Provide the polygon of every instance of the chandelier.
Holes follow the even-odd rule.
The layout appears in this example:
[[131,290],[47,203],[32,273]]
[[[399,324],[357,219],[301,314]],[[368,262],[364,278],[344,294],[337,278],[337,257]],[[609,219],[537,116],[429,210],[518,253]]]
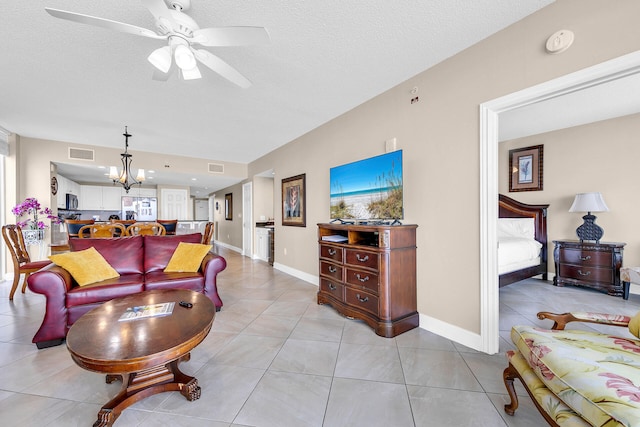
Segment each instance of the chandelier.
[[125,151],[121,155],[122,169],[119,173],[115,166],[110,166],[109,177],[114,183],[120,183],[124,188],[127,194],[131,187],[136,184],[141,185],[144,180],[145,180],[144,169],[138,169],[138,174],[134,180],[131,170],[132,155],[128,153],[128,140],[132,135],[129,134],[127,130],[127,126],[125,126],[125,133],[122,135],[125,136]]

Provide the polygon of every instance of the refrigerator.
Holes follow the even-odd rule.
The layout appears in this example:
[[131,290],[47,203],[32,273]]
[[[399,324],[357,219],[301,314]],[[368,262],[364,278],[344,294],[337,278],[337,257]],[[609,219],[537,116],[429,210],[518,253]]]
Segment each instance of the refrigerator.
[[156,221],[157,219],[157,197],[144,197],[122,196],[122,213],[121,218],[127,220],[134,220],[143,222]]

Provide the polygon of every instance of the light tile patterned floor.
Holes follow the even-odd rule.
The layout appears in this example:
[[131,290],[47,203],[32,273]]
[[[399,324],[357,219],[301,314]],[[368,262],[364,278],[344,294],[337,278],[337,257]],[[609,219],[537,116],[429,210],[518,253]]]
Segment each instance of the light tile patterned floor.
[[[330,307],[316,305],[315,298],[317,287],[273,269],[263,262],[251,260],[221,248],[220,253],[227,258],[228,268],[219,277],[219,290],[225,305],[216,317],[212,331],[203,343],[193,351],[191,361],[181,365],[184,371],[197,377],[202,389],[202,398],[191,403],[178,393],[163,393],[144,400],[127,409],[116,422],[115,426],[226,426],[290,427],[305,426],[347,427],[478,426],[545,426],[544,422],[520,386],[521,406],[514,417],[506,415],[501,407],[508,401],[502,380],[502,372],[506,365],[504,352],[510,348],[509,331],[513,324],[550,325],[536,319],[535,314],[542,310],[561,312],[579,310],[632,314],[640,310],[640,296],[634,295],[627,301],[584,289],[554,287],[547,282],[528,280],[500,289],[501,354],[490,356],[470,349],[421,329],[416,329],[392,339],[378,337],[363,323],[342,318]],[[44,308],[44,297],[33,293],[17,294],[13,303],[8,301],[10,282],[0,282],[0,415],[3,425],[38,426],[86,426],[92,424],[100,407],[119,391],[120,383],[106,384],[103,376],[83,370],[73,363],[64,345],[39,351],[30,341],[40,324]]]

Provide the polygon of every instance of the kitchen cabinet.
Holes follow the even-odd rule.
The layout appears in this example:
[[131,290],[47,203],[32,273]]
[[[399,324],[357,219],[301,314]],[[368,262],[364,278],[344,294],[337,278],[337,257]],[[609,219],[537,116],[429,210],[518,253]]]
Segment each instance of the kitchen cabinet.
[[133,186],[129,191],[127,194],[125,190],[122,186],[121,188],[121,196],[140,197],[157,197],[157,192],[156,188]]
[[84,185],[80,187],[81,193],[80,198],[79,196],[80,209],[85,210],[112,210],[117,211],[121,210],[121,187],[111,186],[102,186]]
[[62,209],[66,209],[66,194],[73,194],[79,197],[80,193],[80,185],[73,181],[61,175],[57,175],[56,178],[58,182],[58,191],[56,197],[56,204],[57,208]]
[[270,240],[269,229],[261,227],[256,227],[255,231],[256,237],[256,257],[264,261],[269,261],[270,244]]

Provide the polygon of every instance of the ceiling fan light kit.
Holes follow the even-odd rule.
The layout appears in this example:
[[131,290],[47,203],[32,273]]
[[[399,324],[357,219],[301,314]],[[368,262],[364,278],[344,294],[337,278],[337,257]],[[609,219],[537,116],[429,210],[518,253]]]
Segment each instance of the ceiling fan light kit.
[[171,67],[171,49],[168,45],[155,50],[151,53],[147,59],[154,66],[159,70],[164,73],[168,73]]
[[262,27],[221,27],[200,29],[197,23],[184,12],[190,8],[192,0],[169,0],[172,9],[168,8],[164,0],[140,0],[155,18],[156,31],[102,18],[50,8],[44,8],[51,15],[58,18],[150,38],[167,41],[168,45],[155,50],[146,58],[155,68],[167,76],[155,78],[157,80],[166,80],[173,71],[172,59],[180,70],[180,74],[184,80],[200,79],[202,76],[197,66],[198,61],[219,75],[243,88],[251,87],[251,82],[234,68],[212,53],[202,49],[195,49],[194,44],[209,47],[257,45],[269,43],[270,39],[266,29]]

